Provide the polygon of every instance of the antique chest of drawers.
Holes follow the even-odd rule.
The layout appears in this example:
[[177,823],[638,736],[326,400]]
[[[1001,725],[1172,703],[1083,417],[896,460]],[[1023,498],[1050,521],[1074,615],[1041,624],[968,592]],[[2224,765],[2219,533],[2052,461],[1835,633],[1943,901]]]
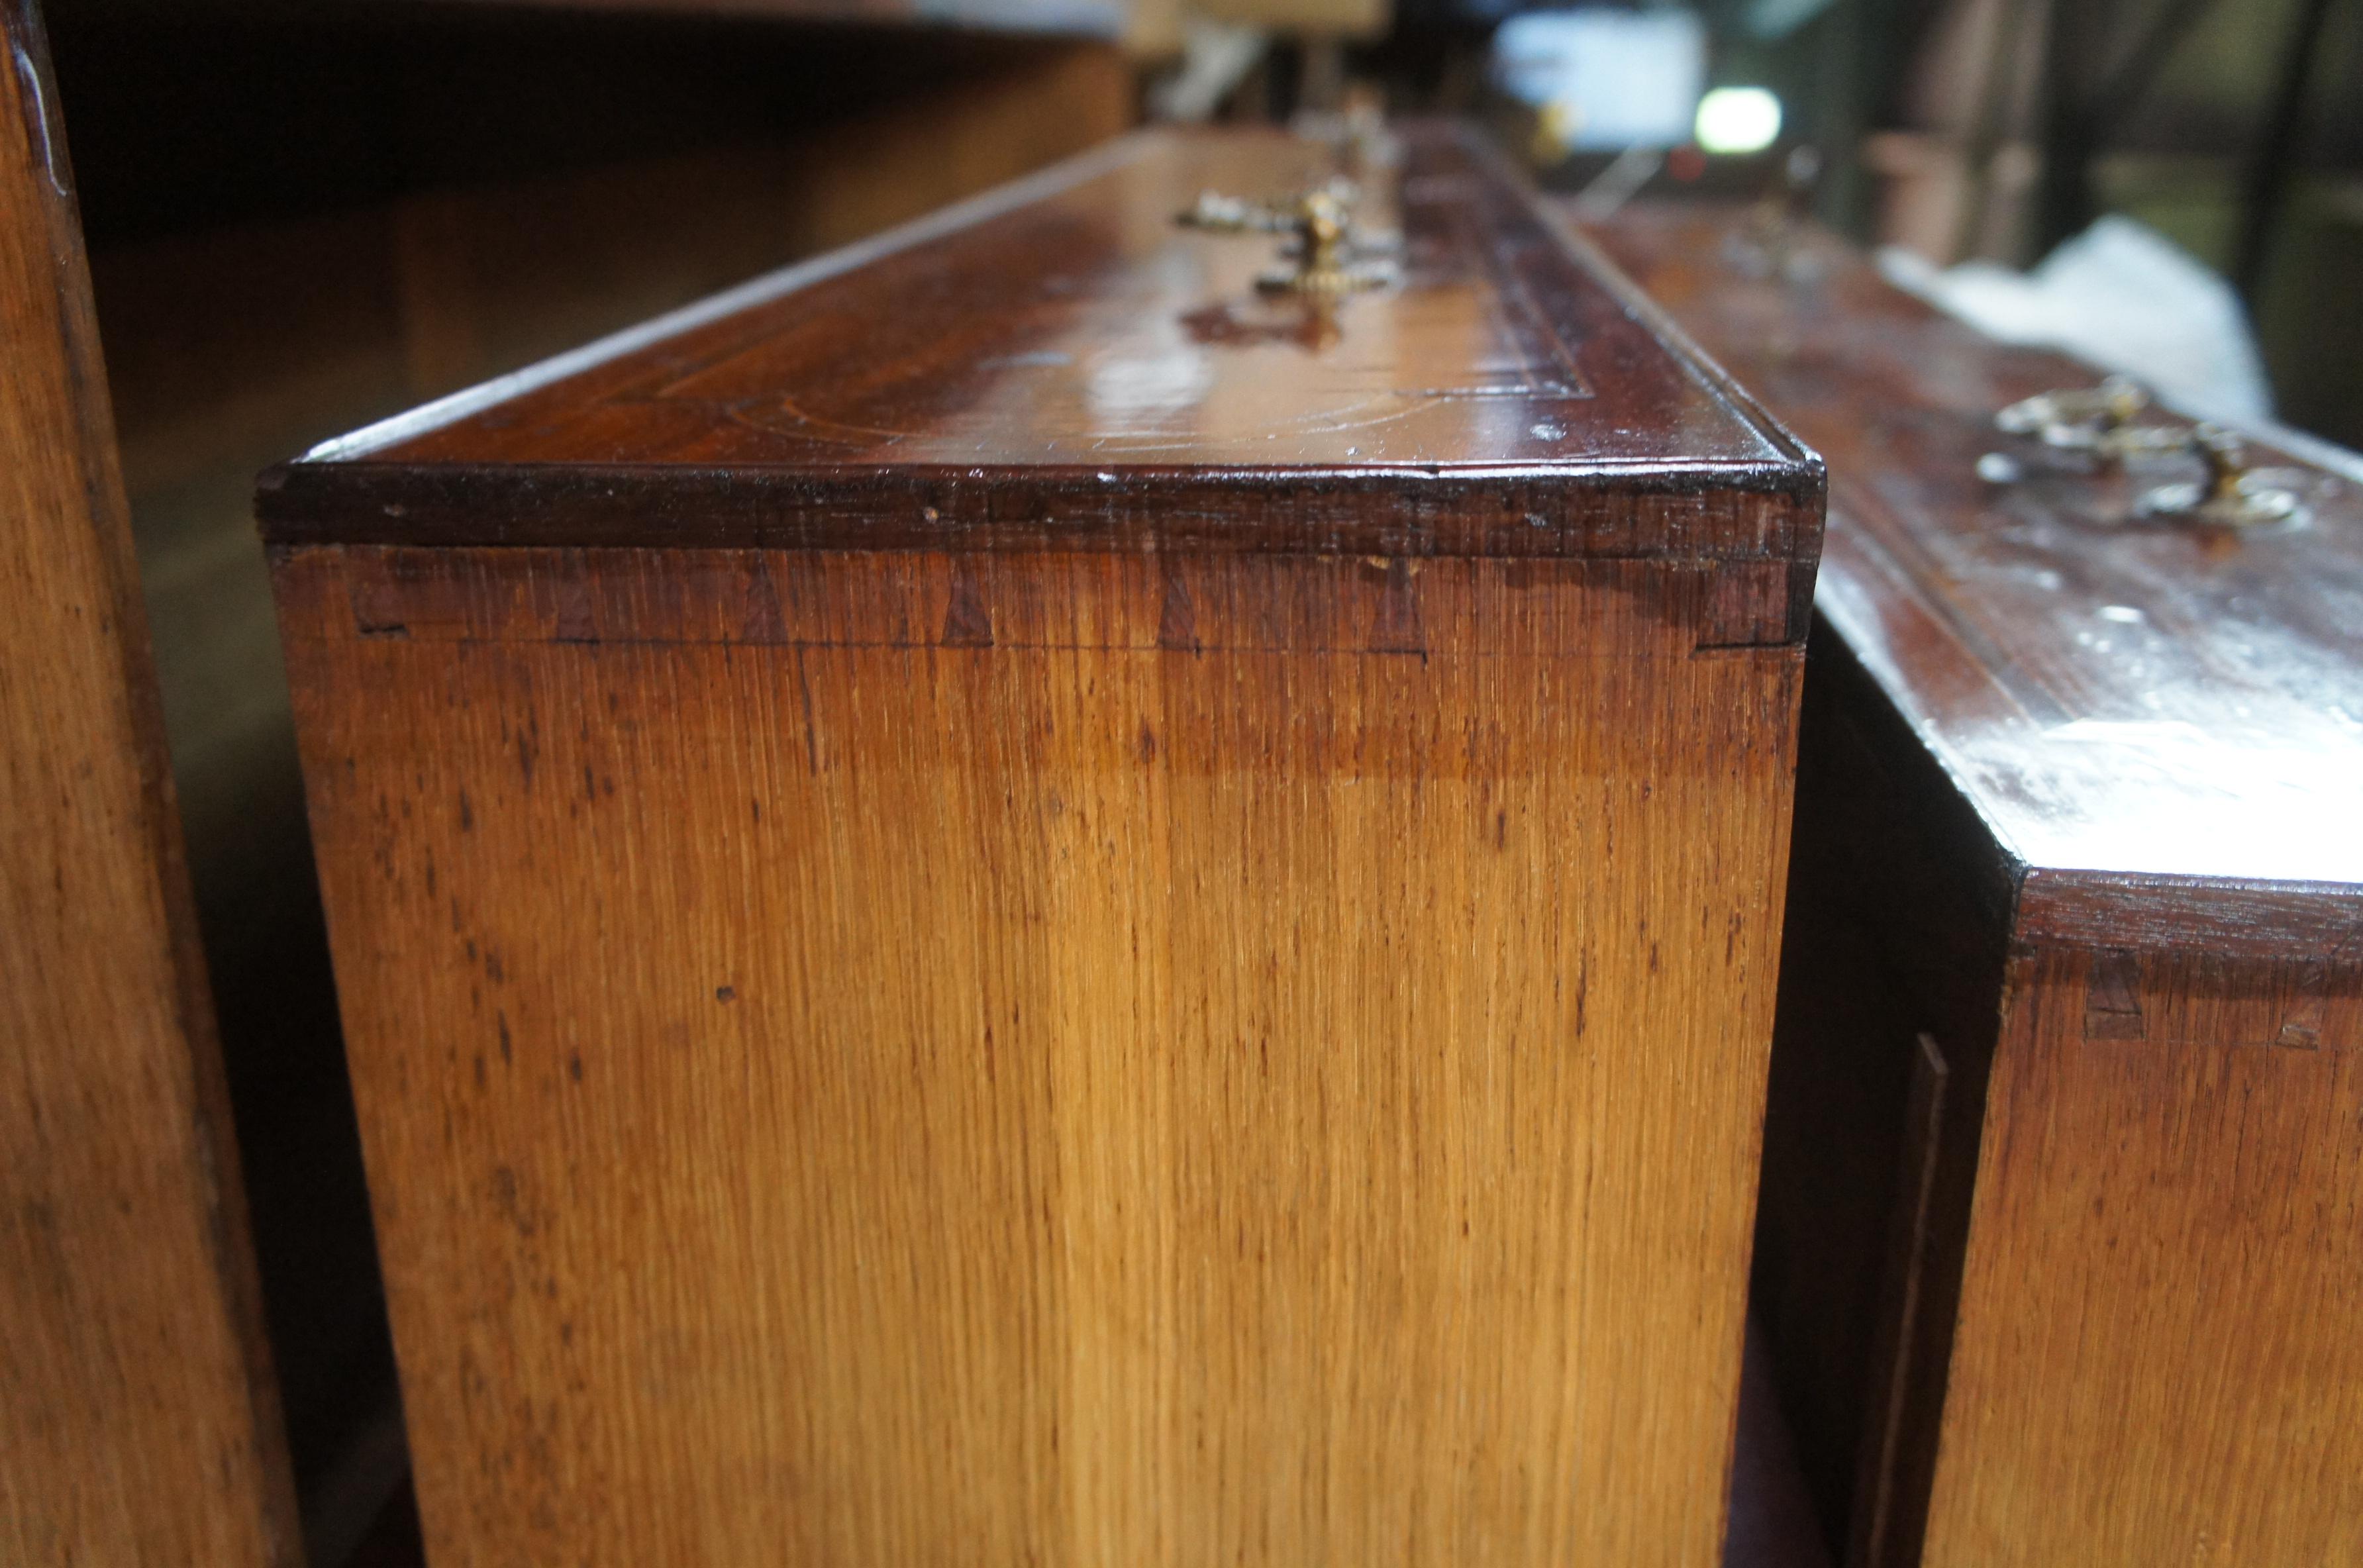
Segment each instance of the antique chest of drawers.
[[1794,713],[1823,500],[1819,464],[1683,348],[1460,131],[1414,129],[1346,212],[1324,149],[1273,134],[1139,135],[988,198],[307,456],[261,485],[430,1556],[459,1564],[1712,1564],[1730,1446],[1792,779]]
[[2155,454],[2191,437],[2125,393],[2048,400],[2047,440],[2013,438],[1996,414],[2056,389],[2091,389],[2099,373],[2049,353],[1997,345],[1895,289],[1836,241],[1725,211],[1649,207],[1623,214],[1598,237],[1690,331],[1829,458],[1832,498],[1803,735],[1795,853],[1767,1133],[1757,1295],[1827,1528],[1856,1568],[2143,1563],[2324,1564],[2363,1562],[2363,1342],[2345,1324],[2363,1293],[2363,461],[2287,430],[2247,431],[2241,472]]

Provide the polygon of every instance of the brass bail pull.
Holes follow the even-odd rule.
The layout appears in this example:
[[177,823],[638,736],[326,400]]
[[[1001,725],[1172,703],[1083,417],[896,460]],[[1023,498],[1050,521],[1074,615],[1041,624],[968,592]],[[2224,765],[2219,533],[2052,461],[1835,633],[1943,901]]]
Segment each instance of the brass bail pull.
[[2161,486],[2144,496],[2136,508],[2140,514],[2182,519],[2236,531],[2301,520],[2304,509],[2298,493],[2280,484],[2263,482],[2266,476],[2251,471],[2244,441],[2236,432],[2203,421],[2185,429],[2185,450],[2199,460],[2204,472],[2202,482]]
[[1290,237],[1281,255],[1293,265],[1263,272],[1256,284],[1260,291],[1333,296],[1384,285],[1394,274],[1372,247],[1359,243],[1350,219],[1357,192],[1348,182],[1333,181],[1281,204],[1250,202],[1208,191],[1201,193],[1192,206],[1176,215],[1180,226],[1215,232],[1275,234]]
[[2007,434],[2036,437],[2049,447],[2080,450],[2102,450],[2113,434],[2125,428],[2150,404],[2147,391],[2127,377],[2113,374],[2095,388],[2054,390],[2031,396],[2004,407],[1995,414],[1995,427]]
[[[2146,458],[2195,458],[2204,471],[2201,481],[2163,484],[2147,491],[2134,503],[2133,513],[2241,530],[2300,519],[2304,510],[2298,495],[2284,485],[2269,483],[2248,468],[2245,443],[2235,432],[2211,423],[2136,423],[2150,403],[2147,392],[2124,376],[2111,376],[2096,388],[2050,391],[2013,403],[1995,414],[1995,425],[2005,433],[2036,439],[2047,447],[2085,453],[2100,469],[2120,469]],[[2009,484],[2025,476],[2021,463],[2008,453],[1987,453],[1979,459],[1976,471],[1989,483]]]
[[2235,433],[2209,423],[2202,423],[2192,429],[2193,447],[2207,470],[2207,498],[2211,502],[2236,500],[2248,470],[2245,444]]

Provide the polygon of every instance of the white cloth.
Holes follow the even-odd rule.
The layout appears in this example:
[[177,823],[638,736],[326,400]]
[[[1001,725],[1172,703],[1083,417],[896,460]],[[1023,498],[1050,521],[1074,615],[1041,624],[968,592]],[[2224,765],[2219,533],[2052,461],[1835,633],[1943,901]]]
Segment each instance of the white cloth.
[[1978,260],[1940,271],[1915,254],[1891,246],[1878,256],[1885,277],[1999,339],[2060,348],[2103,368],[2135,377],[2166,402],[2191,415],[2240,421],[2269,418],[2273,411],[2269,385],[2242,304],[2228,282],[2151,227],[2113,214],[2062,245],[2028,274]]

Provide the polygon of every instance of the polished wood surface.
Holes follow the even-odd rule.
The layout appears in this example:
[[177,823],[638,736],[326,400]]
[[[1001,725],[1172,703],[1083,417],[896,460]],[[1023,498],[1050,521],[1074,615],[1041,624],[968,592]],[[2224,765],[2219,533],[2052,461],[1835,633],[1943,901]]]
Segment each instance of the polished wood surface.
[[0,1122],[0,1559],[14,1563],[290,1565],[301,1560],[201,955],[197,948],[65,147],[37,20],[21,0],[0,6],[0,1034],[8,1062]]
[[2107,889],[2189,878],[2183,896],[2134,900],[2205,944],[2233,940],[2239,924],[2304,918],[2286,903],[2246,912],[2247,883],[2280,883],[2302,902],[2316,883],[2339,920],[2356,918],[2336,889],[2363,882],[2363,674],[2355,639],[2363,619],[2363,460],[2290,431],[2256,431],[2252,461],[2292,472],[2313,513],[2309,525],[2229,536],[2162,520],[2123,521],[2136,485],[2064,474],[2002,488],[1977,478],[1977,458],[2007,445],[1990,422],[2001,406],[2049,387],[2093,385],[2099,373],[2056,353],[1996,344],[1882,281],[1869,262],[1829,240],[1806,240],[1814,280],[1792,288],[1743,279],[1726,259],[1742,223],[1729,211],[1633,210],[1598,237],[1661,304],[1825,457],[1833,473],[1829,558],[1817,604],[2029,874],[2030,915],[2094,935],[2134,913]]
[[[1196,179],[1304,157],[1285,140],[1152,138],[938,227],[804,273],[868,304],[868,322],[809,314],[776,282],[709,322],[349,444],[272,477],[264,500],[430,1554],[437,1562],[1204,1563],[1611,1562],[1704,1568],[1721,1547],[1789,801],[1802,604],[1817,531],[1818,469],[1710,371],[1661,347],[1466,141],[1433,132],[1409,179],[1481,229],[1455,255],[1513,259],[1527,302],[1513,310],[1501,275],[1422,259],[1402,291],[1346,302],[1333,339],[1195,345],[1176,381],[1126,379],[1181,314],[1250,310],[1267,246],[1171,230]],[[888,352],[940,294],[985,316],[930,359],[948,398]],[[1137,233],[1139,260],[1045,275],[1032,267],[1043,230]],[[859,414],[877,386],[905,401],[912,458],[875,430],[817,441],[809,411]],[[1155,425],[1158,461],[1075,471],[1067,447]],[[1541,296],[1595,325],[1548,365],[1524,348]],[[1299,419],[1227,357],[1327,411],[1381,404],[1360,435]],[[721,403],[633,393],[664,367],[728,392]],[[1505,417],[1559,456],[1502,466],[1488,434]],[[1038,508],[1098,485],[1119,499],[1075,513]]]
[[2363,1350],[2321,1326],[2329,1304],[2363,1297],[2363,834],[2357,831],[2363,536],[2357,459],[2284,430],[2254,434],[2313,510],[2308,526],[2232,536],[2124,517],[2124,486],[2068,474],[2001,489],[1974,477],[1999,405],[2050,385],[2091,385],[2097,373],[2045,352],[1996,346],[1882,282],[1868,262],[1824,236],[1803,237],[1803,276],[1774,282],[1730,266],[1746,221],[1732,212],[1640,209],[1601,231],[1603,242],[1701,341],[1829,456],[1833,498],[1803,738],[1796,852],[1770,1101],[1757,1284],[1825,1518],[1856,1563],[2337,1562],[2363,1555]]
[[1732,388],[1657,338],[1647,308],[1603,283],[1470,132],[1433,126],[1412,135],[1397,200],[1382,182],[1365,205],[1367,222],[1404,234],[1407,284],[1334,302],[1259,297],[1252,282],[1275,260],[1271,239],[1185,231],[1173,219],[1204,188],[1258,198],[1285,195],[1330,176],[1327,150],[1277,134],[1139,134],[969,207],[762,281],[671,320],[330,445],[267,479],[260,506],[273,538],[385,542],[1100,548],[1150,537],[1200,548],[1628,556],[1811,562],[1818,542],[1819,469]]

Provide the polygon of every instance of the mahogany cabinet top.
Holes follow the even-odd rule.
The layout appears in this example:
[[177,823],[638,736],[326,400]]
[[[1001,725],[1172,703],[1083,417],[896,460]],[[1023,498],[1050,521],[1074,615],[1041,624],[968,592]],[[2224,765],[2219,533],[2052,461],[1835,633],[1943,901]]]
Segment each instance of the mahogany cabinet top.
[[2363,458],[2284,428],[2251,429],[2249,458],[2302,494],[2309,514],[2301,525],[2234,533],[2133,516],[2125,481],[2070,473],[1993,485],[1978,477],[1980,457],[2012,447],[1992,423],[1998,408],[2045,389],[2095,384],[2100,372],[2052,352],[1999,344],[1884,281],[1868,259],[1825,233],[1799,237],[1803,264],[1786,282],[1745,275],[1731,263],[1747,217],[1730,208],[1640,204],[1593,236],[1695,337],[1828,458],[1831,510],[1815,607],[1967,798],[2021,880],[2018,935],[2131,946],[2155,940],[2223,949],[2271,944],[2304,927],[2346,952],[2363,952]]
[[1279,260],[1276,237],[1187,229],[1175,220],[1205,190],[1259,201],[1287,197],[1331,177],[1334,150],[1274,131],[1146,131],[874,240],[776,273],[665,319],[327,445],[262,478],[258,511],[273,541],[1340,550],[1369,553],[1813,559],[1819,547],[1821,466],[1699,356],[1660,332],[1659,318],[1468,128],[1438,122],[1404,127],[1400,166],[1369,181],[1358,225],[1402,237],[1399,280],[1327,303],[1256,287]]

